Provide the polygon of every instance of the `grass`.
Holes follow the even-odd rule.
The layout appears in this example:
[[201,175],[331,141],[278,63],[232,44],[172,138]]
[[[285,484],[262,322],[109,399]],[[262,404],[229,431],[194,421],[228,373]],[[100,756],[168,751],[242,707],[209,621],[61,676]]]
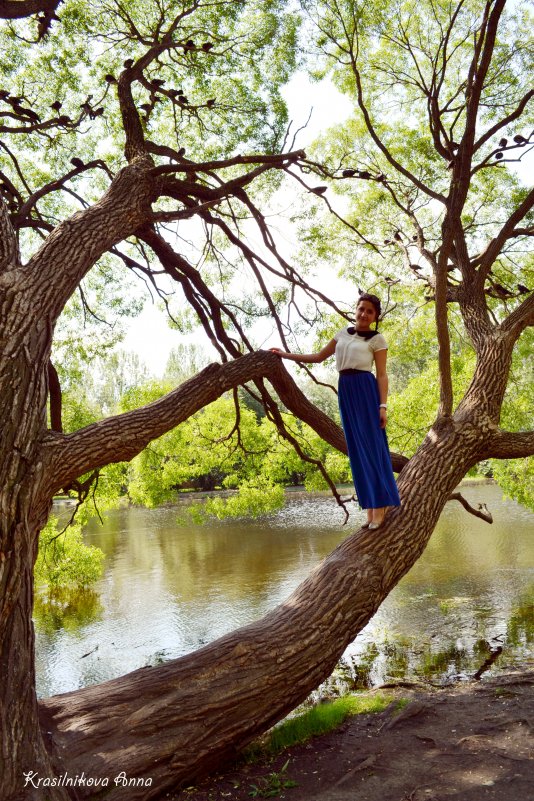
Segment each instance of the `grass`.
[[278,772],[273,772],[264,777],[260,777],[257,784],[250,784],[251,789],[248,795],[254,798],[266,798],[278,796],[282,790],[298,786],[294,780],[283,776],[289,764],[289,759]]
[[246,756],[249,761],[253,761],[266,755],[273,755],[293,745],[306,742],[313,737],[327,733],[335,729],[350,716],[363,713],[377,713],[383,711],[393,699],[392,694],[380,693],[373,694],[361,693],[355,693],[319,704],[299,715],[285,720],[270,731],[261,741],[254,743],[246,749]]

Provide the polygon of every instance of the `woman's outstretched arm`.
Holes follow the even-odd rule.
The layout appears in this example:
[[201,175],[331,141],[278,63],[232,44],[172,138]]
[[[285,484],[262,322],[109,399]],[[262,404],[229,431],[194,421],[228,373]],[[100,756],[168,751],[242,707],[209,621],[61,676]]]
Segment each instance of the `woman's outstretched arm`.
[[317,353],[311,354],[302,354],[287,352],[277,348],[270,348],[270,350],[282,358],[303,363],[320,363],[322,362],[334,354],[337,340],[333,339]]

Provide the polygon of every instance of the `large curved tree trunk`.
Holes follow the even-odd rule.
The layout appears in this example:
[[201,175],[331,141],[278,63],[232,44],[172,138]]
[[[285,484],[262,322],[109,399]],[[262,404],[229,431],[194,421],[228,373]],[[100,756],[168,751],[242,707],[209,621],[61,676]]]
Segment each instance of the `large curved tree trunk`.
[[[35,686],[33,610],[33,569],[37,552],[38,533],[47,520],[52,498],[40,490],[44,464],[39,458],[39,436],[46,421],[43,412],[46,407],[47,387],[44,366],[47,362],[50,337],[45,320],[34,326],[29,312],[28,295],[24,290],[11,293],[8,288],[1,296],[0,313],[9,308],[10,314],[4,314],[3,319],[9,319],[1,334],[8,345],[0,351],[0,384],[3,388],[0,400],[0,646],[0,718],[2,737],[0,745],[0,798],[6,798],[42,799],[42,794],[30,786],[20,795],[24,772],[35,771],[44,777],[52,775],[48,752],[41,735]],[[49,801],[58,801],[67,797],[60,788],[50,788]]]
[[[432,430],[418,453],[405,468],[400,482],[402,507],[391,512],[381,531],[360,530],[346,539],[285,602],[257,622],[237,630],[193,654],[154,668],[144,668],[116,680],[42,701],[40,708],[58,754],[68,755],[68,772],[110,779],[110,799],[149,798],[170,787],[187,783],[209,772],[301,702],[330,673],[349,642],[364,627],[386,596],[422,553],[449,494],[478,456],[481,445],[450,421],[439,430]],[[111,780],[120,770],[132,779],[144,779],[138,787],[114,785]],[[91,788],[80,789],[82,797],[91,796]],[[434,478],[431,492],[426,479],[430,473]]]

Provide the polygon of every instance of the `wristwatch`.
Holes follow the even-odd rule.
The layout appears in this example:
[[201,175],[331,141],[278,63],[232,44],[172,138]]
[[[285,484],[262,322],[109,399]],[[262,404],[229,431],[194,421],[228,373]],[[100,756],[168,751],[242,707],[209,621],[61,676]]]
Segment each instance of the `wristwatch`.
[[387,404],[383,403],[381,404],[379,404],[379,408],[383,408],[387,410]]

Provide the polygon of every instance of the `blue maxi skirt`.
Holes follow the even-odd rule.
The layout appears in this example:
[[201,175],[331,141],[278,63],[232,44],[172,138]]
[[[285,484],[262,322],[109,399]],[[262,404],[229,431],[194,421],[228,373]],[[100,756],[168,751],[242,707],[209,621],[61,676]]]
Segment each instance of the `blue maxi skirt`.
[[401,505],[392,467],[385,429],[380,428],[379,409],[380,402],[377,382],[373,372],[359,372],[339,375],[338,399],[342,425],[347,443],[349,459],[357,497],[362,510]]

